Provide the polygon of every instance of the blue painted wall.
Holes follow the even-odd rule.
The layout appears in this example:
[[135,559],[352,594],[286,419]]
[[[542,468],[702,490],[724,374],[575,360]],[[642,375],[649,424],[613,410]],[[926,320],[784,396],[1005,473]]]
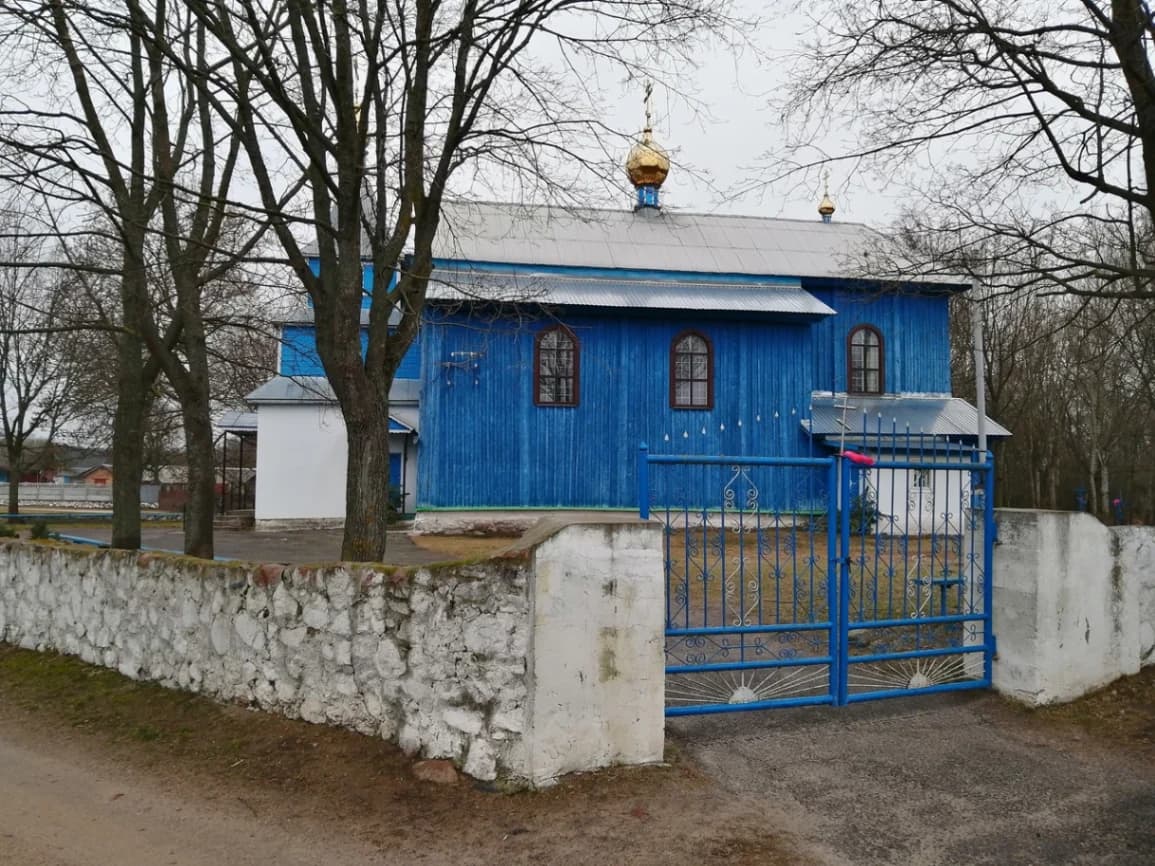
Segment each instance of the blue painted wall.
[[851,329],[862,324],[874,325],[884,337],[885,389],[887,393],[915,392],[922,393],[950,393],[949,297],[945,294],[882,293],[878,291],[836,288],[827,283],[803,280],[803,287],[836,310],[838,314],[816,323],[813,328],[814,390],[847,390],[846,339]]
[[[316,349],[315,330],[312,325],[285,325],[282,330],[280,374],[286,376],[324,376],[324,371]],[[418,379],[421,374],[421,340],[420,335],[410,347],[397,371],[396,377],[403,379]],[[361,329],[361,350],[363,356],[367,347],[367,330]]]
[[[565,315],[561,319],[574,330],[581,343],[580,404],[576,407],[538,407],[533,402],[533,355],[535,334],[555,320],[471,319],[460,314],[430,311],[423,327],[423,384],[419,474],[422,507],[637,507],[636,447],[645,440],[655,453],[810,455],[812,446],[799,423],[808,406],[813,360],[808,325],[680,317]],[[672,337],[691,326],[712,339],[715,353],[715,409],[706,411],[669,408],[669,350]],[[691,479],[686,474],[667,472],[655,498],[662,500]],[[481,352],[476,371],[445,366],[454,352]]]
[[[583,311],[558,314],[581,341],[581,398],[578,407],[537,407],[533,401],[533,336],[558,320],[537,315],[504,318],[490,310],[473,315],[434,307],[427,310],[420,337],[404,358],[398,377],[423,379],[418,471],[422,508],[509,507],[637,507],[637,445],[646,440],[653,453],[820,456],[801,426],[812,390],[846,390],[846,336],[855,325],[873,324],[885,338],[886,392],[950,392],[948,294],[885,293],[836,280],[802,280],[803,286],[839,313],[816,321],[778,321],[642,311]],[[710,336],[714,347],[714,409],[706,411],[669,408],[669,350],[672,337],[690,327]],[[803,470],[757,470],[762,508],[803,509],[826,494],[822,474]],[[650,495],[655,505],[684,502],[684,490],[696,491],[695,507],[720,505],[701,500],[700,490],[722,491],[727,468],[654,467]],[[282,375],[323,375],[311,326],[285,326],[281,368]],[[459,365],[464,352],[477,354],[476,368]],[[366,268],[365,289],[372,285],[372,269]]]
[[[369,309],[371,302],[371,294],[373,287],[373,278],[374,270],[371,265],[366,264],[362,270],[363,277],[362,282],[362,309]],[[320,275],[320,264],[318,258],[309,258],[308,263],[310,268],[315,275]],[[388,288],[392,288],[396,280],[396,273],[391,273],[388,282]],[[312,308],[312,299],[307,297],[308,305]]]

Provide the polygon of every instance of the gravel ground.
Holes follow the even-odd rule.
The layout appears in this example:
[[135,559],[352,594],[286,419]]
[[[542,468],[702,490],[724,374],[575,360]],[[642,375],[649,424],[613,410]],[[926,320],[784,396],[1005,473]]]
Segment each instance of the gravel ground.
[[686,753],[733,795],[761,803],[773,825],[796,838],[824,863],[889,866],[1094,864],[1098,866],[1151,866],[1155,861],[1155,753],[1150,736],[1155,730],[1155,667],[1118,688],[1068,707],[1028,712],[986,692],[888,701],[840,708],[813,708],[678,720],[672,731]]

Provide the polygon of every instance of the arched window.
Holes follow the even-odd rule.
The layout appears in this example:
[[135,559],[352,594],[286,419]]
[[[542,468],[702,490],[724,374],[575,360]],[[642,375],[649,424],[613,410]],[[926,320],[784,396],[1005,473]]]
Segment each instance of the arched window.
[[877,329],[869,325],[860,325],[851,330],[848,339],[847,361],[848,367],[848,392],[856,394],[882,394],[884,390],[884,352],[882,336]]
[[563,326],[555,326],[539,332],[535,342],[535,378],[534,382],[535,404],[543,406],[577,406],[579,401],[579,343],[573,332]]
[[711,342],[703,335],[696,332],[686,332],[675,337],[671,344],[670,357],[670,404],[672,408],[685,409],[711,409],[713,405],[713,355]]

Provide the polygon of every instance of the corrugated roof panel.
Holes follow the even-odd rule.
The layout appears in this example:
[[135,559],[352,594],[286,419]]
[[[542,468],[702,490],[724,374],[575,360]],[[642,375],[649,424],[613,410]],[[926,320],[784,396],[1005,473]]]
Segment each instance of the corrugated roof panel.
[[833,316],[834,310],[800,287],[796,281],[779,281],[763,283],[696,282],[677,280],[617,280],[528,273],[515,274],[478,271],[438,271],[434,275],[440,282],[430,285],[427,296],[431,300],[454,301],[483,298],[501,302],[535,302],[548,305],[616,308],[659,309],[768,313],[809,316]]
[[[978,410],[962,398],[900,395],[890,396],[875,396],[817,393],[812,396],[810,429],[815,435],[835,437],[844,433],[850,437],[865,435],[888,434],[895,430],[902,434],[937,436],[964,436],[973,437],[978,435]],[[987,435],[998,438],[1012,436],[1011,431],[987,417]]]
[[[878,244],[879,234],[858,223],[790,220],[680,212],[669,208],[659,212],[623,210],[576,209],[496,203],[457,202],[444,203],[442,224],[435,246],[435,256],[441,259],[598,268],[616,268],[809,277],[868,277],[865,253]],[[929,275],[920,281],[964,287],[963,279]]]
[[[258,406],[265,403],[334,403],[335,395],[326,377],[297,377],[275,376],[247,395],[245,399],[248,403]],[[408,379],[395,379],[390,394],[390,402],[401,404],[417,404],[420,392],[420,381]],[[415,422],[409,426],[415,428]]]
[[215,425],[217,429],[232,432],[255,432],[257,428],[257,413],[234,410],[228,410],[222,414]]

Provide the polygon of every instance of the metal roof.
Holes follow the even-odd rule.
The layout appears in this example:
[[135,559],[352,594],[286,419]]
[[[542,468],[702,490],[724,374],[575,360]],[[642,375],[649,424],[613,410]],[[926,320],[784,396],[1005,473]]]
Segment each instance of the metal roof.
[[[277,321],[281,324],[287,325],[300,324],[315,324],[315,313],[313,307],[296,307],[282,315]],[[389,325],[398,325],[402,317],[401,311],[395,308],[390,311]],[[368,307],[362,307],[360,314],[360,324],[366,327],[369,323],[369,311]]]
[[[275,376],[245,397],[246,401],[252,405],[273,404],[298,404],[321,403],[336,404],[336,397],[326,377],[295,377]],[[411,379],[395,379],[390,394],[390,404],[417,404],[420,392],[420,381]],[[390,417],[412,430],[417,430],[417,412],[406,412],[402,406],[390,406]]]
[[257,417],[255,413],[236,410],[230,410],[223,413],[216,424],[217,429],[225,431],[241,433],[248,432],[255,432],[257,428]]
[[507,272],[461,268],[435,270],[427,295],[428,300],[442,301],[483,300],[497,302],[535,303],[549,305],[613,308],[716,311],[817,316],[834,315],[833,309],[800,287],[797,280],[767,280],[756,282],[727,282],[716,280],[617,279],[605,277],[559,275],[554,273]]
[[[840,438],[844,432],[843,421],[845,416],[845,433],[848,438],[877,435],[879,431],[885,436],[895,431],[905,436],[908,430],[912,436],[924,435],[940,437],[955,436],[974,437],[978,435],[978,410],[964,399],[946,396],[900,395],[872,396],[850,395],[843,393],[817,392],[812,394],[809,428],[814,435]],[[988,417],[986,421],[986,434],[991,437],[1010,437],[1011,432]]]
[[[870,277],[869,252],[878,247],[882,236],[861,223],[766,218],[645,209],[639,211],[475,202],[449,201],[443,204],[442,219],[434,245],[435,258],[469,261],[583,267],[805,277]],[[963,286],[962,279],[930,275],[918,282]]]
[[390,412],[390,432],[398,432],[409,433],[416,432],[418,428],[419,412],[416,408],[391,407]]

